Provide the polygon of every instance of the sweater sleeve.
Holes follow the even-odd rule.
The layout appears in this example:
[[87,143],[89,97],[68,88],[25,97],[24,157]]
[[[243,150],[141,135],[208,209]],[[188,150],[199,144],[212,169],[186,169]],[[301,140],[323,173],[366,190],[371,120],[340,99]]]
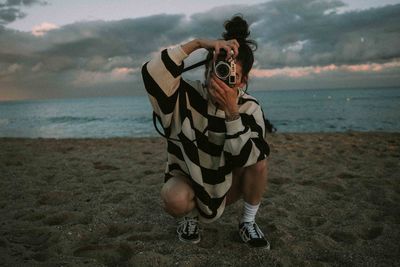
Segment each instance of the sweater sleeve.
[[143,65],[142,70],[142,76],[145,87],[149,97],[150,102],[155,112],[161,119],[162,124],[164,128],[168,128],[171,122],[172,114],[176,104],[178,95],[178,90],[181,80],[181,76],[184,66],[183,60],[188,56],[179,45],[173,48],[165,49],[159,54],[148,62]]
[[241,113],[239,118],[233,121],[226,122],[226,139],[224,147],[224,151],[228,153],[231,157],[233,167],[244,167],[252,165],[259,161],[268,157],[270,150],[265,138],[266,136],[264,115],[260,106],[257,106],[251,114]]

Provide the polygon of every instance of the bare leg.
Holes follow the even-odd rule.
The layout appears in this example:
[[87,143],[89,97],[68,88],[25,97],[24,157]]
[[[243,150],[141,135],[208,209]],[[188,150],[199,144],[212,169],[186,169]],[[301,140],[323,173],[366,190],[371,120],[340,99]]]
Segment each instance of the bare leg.
[[227,194],[226,201],[226,205],[229,205],[234,203],[242,197],[243,192],[242,188],[243,184],[243,177],[245,170],[245,168],[237,168],[233,170],[232,179],[232,184]]
[[243,190],[243,200],[250,204],[255,205],[260,204],[263,194],[265,193],[267,182],[267,170],[268,166],[266,158],[265,160],[260,161],[255,164],[250,166],[245,170],[244,175],[242,190]]
[[250,204],[255,205],[261,202],[262,197],[266,189],[267,181],[267,169],[268,165],[267,160],[262,160],[253,165],[243,168],[238,168],[233,171],[232,186],[228,192],[227,197],[226,204],[229,205],[235,202],[243,196],[243,198],[246,202]]
[[189,181],[183,177],[171,177],[163,186],[161,192],[161,197],[164,203],[164,208],[166,212],[175,217],[179,217],[184,215],[195,209],[194,192]]
[[232,186],[227,195],[227,203],[229,204],[235,201],[243,195],[244,204],[242,217],[239,224],[239,234],[243,242],[248,244],[252,247],[262,247],[266,249],[270,249],[270,244],[265,236],[255,222],[255,218],[263,195],[266,189],[267,181],[267,160],[265,159],[245,168],[238,169],[233,172],[233,177]]

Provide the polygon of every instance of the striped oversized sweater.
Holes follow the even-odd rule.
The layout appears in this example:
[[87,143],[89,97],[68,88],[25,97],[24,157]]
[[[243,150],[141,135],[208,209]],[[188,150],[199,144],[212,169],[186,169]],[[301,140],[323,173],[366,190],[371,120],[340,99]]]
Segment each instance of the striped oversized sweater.
[[256,99],[247,94],[242,95],[238,100],[240,118],[233,121],[225,121],[225,112],[219,109],[208,99],[207,90],[200,81],[187,81],[180,77],[184,66],[183,61],[187,56],[180,46],[175,47],[164,50],[154,58],[143,65],[142,70],[143,81],[153,108],[166,136],[170,137],[167,142],[167,164],[165,174],[165,181],[174,176],[183,176],[190,179],[195,195],[196,205],[201,219],[206,222],[210,222],[218,218],[223,212],[225,205],[226,195],[232,183],[232,168],[249,166],[269,156],[269,147],[265,140],[265,122],[263,112]]

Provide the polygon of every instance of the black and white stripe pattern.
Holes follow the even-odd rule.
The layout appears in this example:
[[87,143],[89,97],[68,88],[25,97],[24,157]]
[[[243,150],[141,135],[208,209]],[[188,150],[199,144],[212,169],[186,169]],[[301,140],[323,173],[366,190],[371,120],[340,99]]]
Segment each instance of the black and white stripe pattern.
[[183,61],[187,56],[179,45],[178,47],[163,50],[158,56],[145,64],[142,69],[143,80],[153,108],[159,118],[166,135],[170,137],[181,141],[168,140],[167,145],[168,156],[165,176],[166,180],[174,176],[186,176],[192,181],[199,213],[203,221],[213,221],[221,215],[225,206],[225,197],[231,185],[233,168],[249,166],[269,156],[269,147],[265,140],[265,124],[263,112],[255,98],[245,93],[238,101],[240,118],[226,123],[224,112],[216,108],[207,98],[207,92],[199,81],[193,82],[186,81],[180,77],[184,66]]

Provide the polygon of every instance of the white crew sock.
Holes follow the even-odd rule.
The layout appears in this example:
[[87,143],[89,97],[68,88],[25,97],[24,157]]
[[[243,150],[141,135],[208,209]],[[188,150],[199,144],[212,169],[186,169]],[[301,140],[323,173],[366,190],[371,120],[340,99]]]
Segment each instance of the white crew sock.
[[255,221],[255,217],[257,212],[260,205],[260,203],[256,205],[252,205],[246,202],[244,202],[244,210],[242,218],[240,222],[251,222]]

